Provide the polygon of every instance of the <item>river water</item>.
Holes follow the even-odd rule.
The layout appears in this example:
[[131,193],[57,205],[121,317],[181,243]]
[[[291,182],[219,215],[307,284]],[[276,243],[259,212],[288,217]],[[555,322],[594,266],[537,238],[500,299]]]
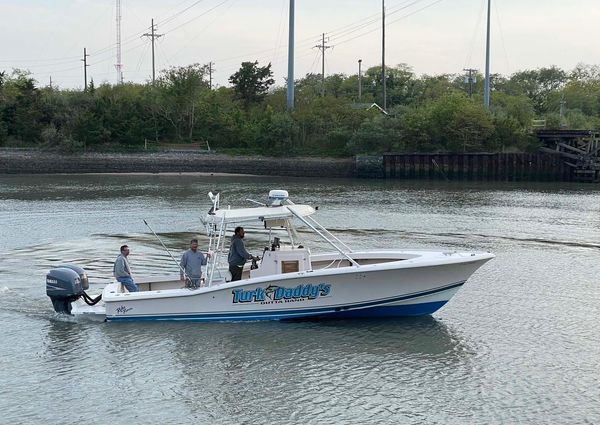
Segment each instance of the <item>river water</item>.
[[[599,186],[541,184],[401,182],[185,175],[90,175],[82,176],[2,176],[0,184],[0,423],[171,424],[415,424],[600,423],[600,190]],[[474,249],[494,252],[498,257],[481,268],[445,307],[431,317],[408,319],[279,323],[136,323],[110,324],[57,317],[45,293],[45,273],[62,262],[80,263],[88,271],[96,294],[109,277],[120,244],[130,244],[133,271],[143,274],[177,273],[177,268],[142,222],[144,218],[178,257],[195,235],[205,244],[200,218],[209,208],[208,190],[222,190],[222,205],[245,206],[244,198],[263,200],[271,188],[286,188],[295,202],[319,205],[317,219],[354,247]],[[247,231],[247,245],[257,254],[264,243],[258,228]],[[327,247],[305,233],[315,249]]]

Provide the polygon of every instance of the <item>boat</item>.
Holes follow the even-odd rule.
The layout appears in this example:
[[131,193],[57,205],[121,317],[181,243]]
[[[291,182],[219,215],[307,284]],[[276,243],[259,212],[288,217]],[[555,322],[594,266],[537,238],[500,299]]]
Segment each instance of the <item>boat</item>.
[[[292,202],[286,190],[271,190],[265,203],[253,201],[256,205],[244,208],[220,208],[220,193],[208,193],[213,206],[201,221],[207,231],[209,259],[198,287],[189,287],[183,284],[177,274],[135,279],[140,291],[130,293],[116,280],[106,285],[99,297],[93,299],[84,291],[90,287],[85,270],[71,263],[51,269],[46,278],[46,288],[56,312],[98,318],[111,322],[138,321],[248,321],[300,319],[339,319],[430,315],[446,304],[478,269],[495,256],[489,252],[372,249],[368,250],[353,250],[313,218],[318,208]],[[241,280],[232,281],[227,262],[229,235],[235,226],[249,226],[259,224],[267,240],[260,260],[244,265]],[[330,252],[312,252],[299,233],[300,227],[314,233],[331,247]]]

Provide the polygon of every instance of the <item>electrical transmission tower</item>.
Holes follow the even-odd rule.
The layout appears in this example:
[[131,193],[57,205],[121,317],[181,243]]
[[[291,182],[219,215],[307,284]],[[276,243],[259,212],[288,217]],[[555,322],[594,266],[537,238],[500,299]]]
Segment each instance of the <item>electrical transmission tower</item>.
[[212,90],[212,83],[213,65],[214,65],[212,61],[208,63],[209,75],[209,89]]
[[116,0],[116,32],[117,36],[116,40],[117,56],[117,60],[115,66],[117,73],[117,83],[122,85],[123,81],[123,76],[122,67],[123,69],[121,50],[121,16],[121,0]]
[[165,34],[156,34],[155,30],[156,28],[153,18],[151,21],[151,33],[146,33],[141,36],[143,36],[151,38],[152,46],[152,80],[153,86],[155,83],[155,39],[159,38]]
[[465,81],[468,85],[469,89],[468,94],[469,92],[469,97],[472,98],[473,90],[473,85],[476,81],[476,77],[472,76],[477,70],[475,69],[467,68],[462,70],[465,71],[469,73],[465,80],[467,81]]
[[326,40],[324,32],[322,35],[322,41],[320,45],[313,46],[316,48],[320,49],[322,53],[322,79],[321,96],[325,96],[325,51],[328,49],[332,48],[334,46],[327,46],[326,44]]
[[91,66],[87,64],[87,57],[89,57],[89,56],[86,51],[86,48],[84,48],[83,59],[80,60],[83,62],[84,72],[84,91],[87,91],[87,67]]

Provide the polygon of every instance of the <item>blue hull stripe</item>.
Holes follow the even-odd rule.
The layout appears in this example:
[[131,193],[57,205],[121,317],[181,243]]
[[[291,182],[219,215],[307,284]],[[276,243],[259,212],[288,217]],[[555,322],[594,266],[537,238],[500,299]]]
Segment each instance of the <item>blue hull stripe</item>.
[[354,317],[408,316],[430,314],[442,307],[447,301],[432,302],[400,306],[384,306],[386,304],[413,299],[438,293],[463,286],[465,281],[432,290],[401,296],[338,307],[333,306],[309,309],[281,310],[243,312],[233,313],[178,314],[162,315],[116,316],[107,316],[107,321],[229,321],[243,321],[276,320],[299,318],[312,316],[337,318]]

